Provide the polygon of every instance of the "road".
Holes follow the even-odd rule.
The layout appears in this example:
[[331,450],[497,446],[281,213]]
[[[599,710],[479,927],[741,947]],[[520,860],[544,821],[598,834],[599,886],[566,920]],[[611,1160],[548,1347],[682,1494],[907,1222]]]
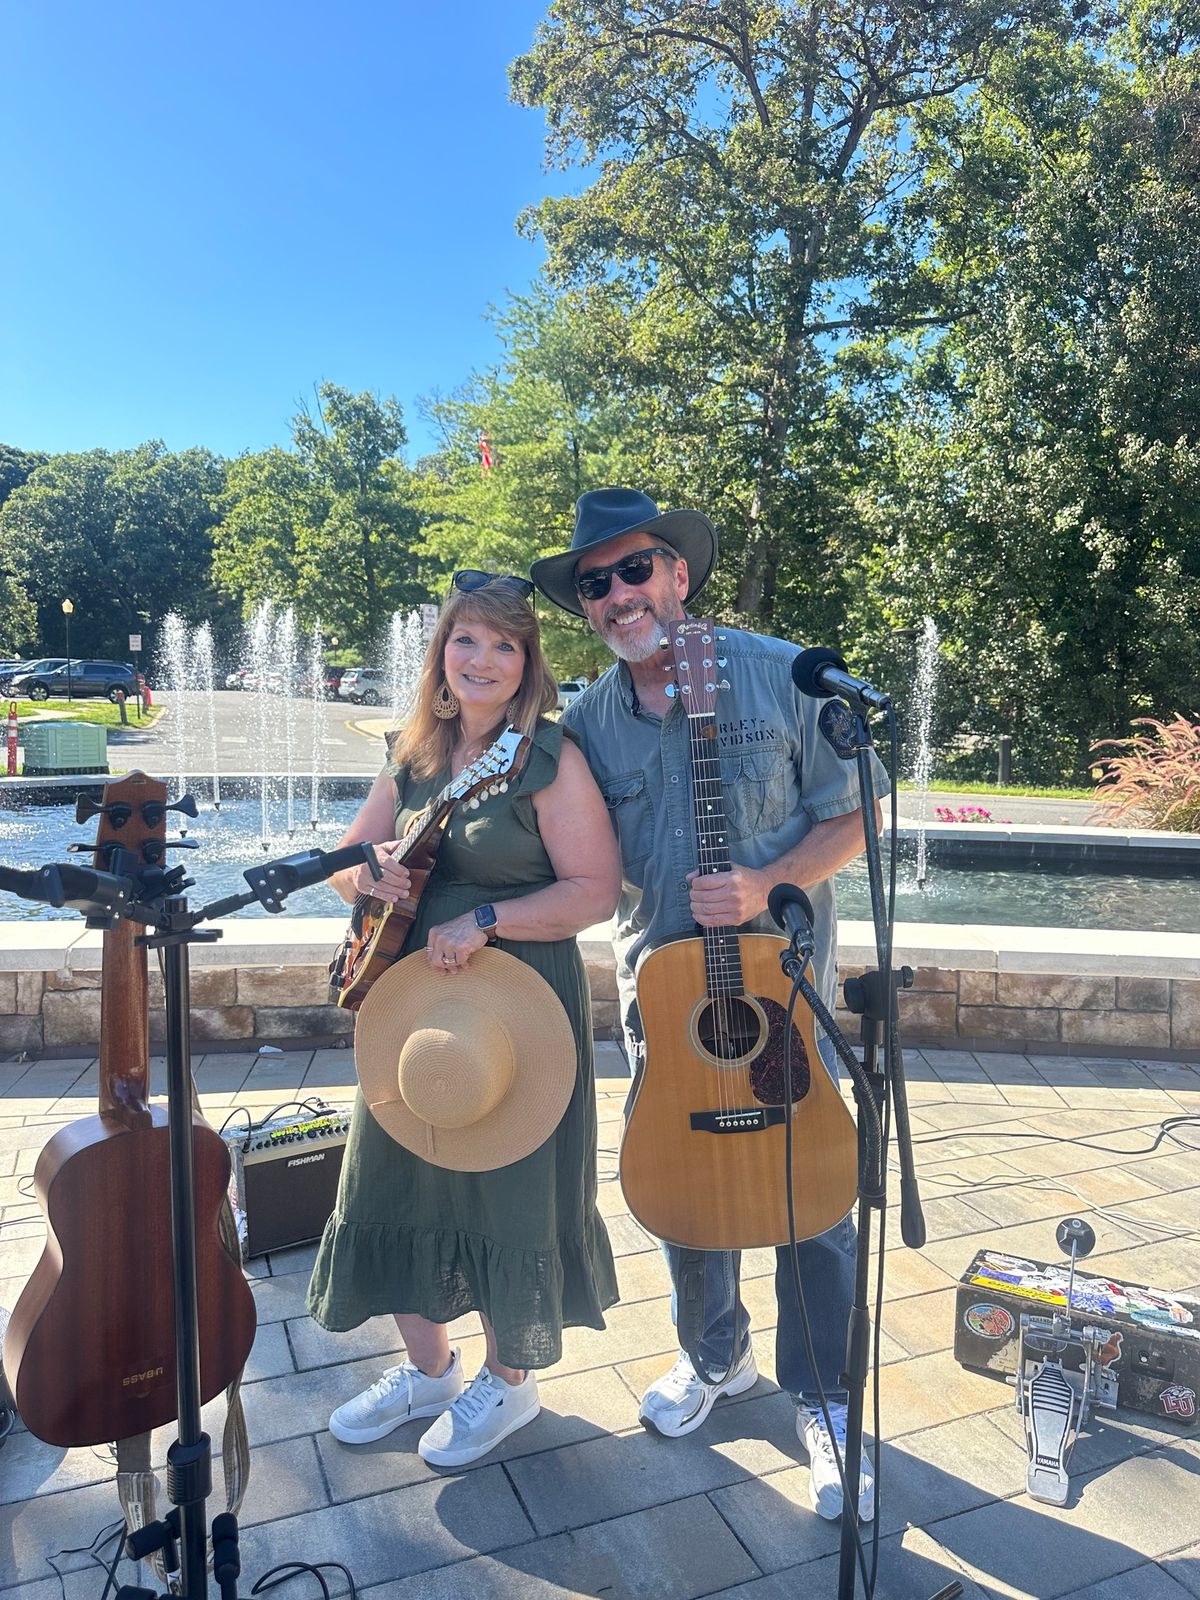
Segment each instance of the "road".
[[110,765],[126,769],[139,766],[162,773],[210,774],[215,746],[219,776],[287,772],[289,748],[292,772],[310,772],[316,759],[322,774],[375,774],[383,761],[382,731],[390,724],[386,709],[357,707],[345,701],[317,702],[316,709],[308,698],[270,696],[262,707],[256,694],[222,690],[213,693],[211,723],[206,698],[198,691],[177,696],[164,691],[155,695],[166,710],[153,728],[116,730],[109,734]]

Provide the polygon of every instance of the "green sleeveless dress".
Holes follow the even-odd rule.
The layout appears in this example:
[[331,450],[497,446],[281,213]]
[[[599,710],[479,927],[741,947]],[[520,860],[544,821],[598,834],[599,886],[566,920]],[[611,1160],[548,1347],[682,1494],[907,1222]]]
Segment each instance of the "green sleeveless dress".
[[[413,1313],[444,1324],[474,1309],[486,1315],[496,1332],[499,1359],[509,1367],[539,1369],[559,1361],[563,1326],[604,1327],[603,1310],[618,1300],[613,1254],[596,1205],[596,1121],[589,989],[574,938],[548,942],[500,940],[500,948],[533,966],[553,987],[569,1016],[577,1041],[578,1069],[573,1097],[555,1133],[537,1150],[510,1166],[474,1174],[433,1166],[388,1138],[357,1093],[335,1210],[324,1230],[309,1288],[308,1310],[328,1330],[345,1331],[378,1314]],[[429,929],[481,904],[530,894],[555,880],[539,833],[531,796],[555,778],[563,735],[560,725],[546,722],[537,728],[526,764],[506,794],[486,799],[478,810],[454,810],[403,953],[424,948]],[[397,788],[396,837],[451,776],[448,771],[422,781],[389,764]]]

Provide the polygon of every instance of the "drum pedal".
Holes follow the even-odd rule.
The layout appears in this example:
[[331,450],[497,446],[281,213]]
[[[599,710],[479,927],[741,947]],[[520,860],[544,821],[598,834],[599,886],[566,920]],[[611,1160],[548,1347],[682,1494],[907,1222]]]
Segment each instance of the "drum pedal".
[[1045,1317],[1021,1313],[1016,1375],[1016,1408],[1023,1422],[1028,1457],[1027,1490],[1031,1498],[1054,1505],[1065,1506],[1069,1493],[1068,1461],[1092,1405],[1116,1406],[1116,1385],[1110,1376],[1103,1376],[1103,1347],[1108,1331],[1088,1326],[1079,1331],[1072,1327],[1071,1316],[1076,1261],[1095,1247],[1095,1231],[1078,1217],[1060,1222],[1055,1235],[1060,1248],[1072,1257],[1064,1310]]

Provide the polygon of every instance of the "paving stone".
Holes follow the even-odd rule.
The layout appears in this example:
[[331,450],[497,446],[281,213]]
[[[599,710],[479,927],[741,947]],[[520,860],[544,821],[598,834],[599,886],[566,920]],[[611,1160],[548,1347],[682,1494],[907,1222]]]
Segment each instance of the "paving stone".
[[[298,1369],[329,1366],[369,1358],[379,1358],[402,1350],[403,1344],[396,1322],[392,1316],[379,1316],[371,1318],[354,1329],[341,1332],[329,1332],[304,1315],[288,1324]],[[308,1281],[296,1273],[292,1279],[306,1287]]]
[[[1085,1479],[1073,1480],[1072,1502],[1064,1509],[1037,1503],[1024,1496],[937,1521],[931,1529],[934,1537],[975,1569],[990,1574],[1021,1593],[1034,1592],[1040,1600],[1048,1600],[1095,1585],[1196,1540],[1200,1532],[1200,1495],[1196,1492],[1198,1461],[1185,1447],[1173,1446],[1151,1454],[1139,1455]],[[1025,1588],[1032,1580],[1038,1584],[1035,1590]]]
[[889,1366],[880,1372],[881,1408],[886,1436],[893,1440],[925,1428],[962,1417],[990,1411],[1009,1403],[1004,1388],[991,1379],[960,1367],[949,1351],[941,1351]]
[[[531,1527],[502,1468],[491,1466],[467,1476],[424,1482],[367,1498],[342,1503],[248,1528],[241,1539],[242,1572],[258,1573],[285,1561],[341,1561],[350,1569],[360,1589],[435,1568],[531,1539]],[[344,1578],[330,1571],[327,1575],[333,1593],[345,1592]]]
[[660,1251],[659,1243],[629,1215],[617,1215],[607,1219],[606,1224],[613,1255],[617,1257],[643,1251]]
[[1108,1600],[1184,1600],[1189,1591],[1180,1585],[1158,1564],[1148,1563],[1122,1573],[1117,1577],[1101,1583],[1090,1585],[1085,1589],[1073,1589],[1063,1600]]
[[285,1328],[282,1323],[267,1323],[258,1327],[254,1343],[246,1367],[243,1382],[249,1382],[293,1372],[295,1368]]
[[927,1294],[885,1304],[883,1320],[885,1332],[909,1355],[922,1355],[951,1348],[954,1336],[956,1291],[953,1287]]
[[462,1595],[486,1596],[493,1600],[551,1600],[565,1596],[602,1595],[608,1600],[687,1600],[729,1590],[756,1573],[755,1566],[706,1498],[698,1496],[664,1507],[658,1507],[444,1568],[437,1572],[367,1590],[363,1600],[461,1600]]
[[280,1278],[263,1277],[254,1279],[252,1286],[260,1331],[264,1325],[306,1315],[305,1308],[307,1283],[302,1274],[289,1274]]
[[271,1276],[284,1276],[297,1273],[303,1273],[310,1276],[316,1259],[317,1243],[313,1242],[283,1250],[270,1252],[268,1259]]
[[506,1468],[539,1535],[546,1535],[679,1500],[794,1463],[798,1447],[794,1424],[794,1408],[788,1398],[779,1393],[714,1410],[700,1431],[667,1441],[640,1429],[617,1437],[610,1436],[511,1462]]
[[[962,1583],[962,1600],[991,1600],[990,1593],[974,1583],[961,1567],[921,1528],[911,1528],[904,1535],[896,1534],[880,1540],[879,1571],[874,1600],[927,1600],[954,1580]],[[829,1555],[798,1567],[793,1567],[722,1593],[722,1600],[795,1600],[800,1596],[831,1596],[838,1590],[839,1556]]]
[[1200,1543],[1164,1557],[1162,1563],[1165,1570],[1183,1589],[1186,1594],[1200,1597]]
[[[946,1516],[1019,1491],[1025,1476],[1021,1459],[1008,1466],[996,1435],[982,1419],[972,1418],[929,1429],[897,1445],[884,1444],[881,1454],[881,1533],[890,1534],[929,1517],[931,1507]],[[764,1573],[807,1562],[839,1547],[840,1527],[820,1519],[810,1508],[808,1466],[803,1465],[713,1491],[710,1496]]]

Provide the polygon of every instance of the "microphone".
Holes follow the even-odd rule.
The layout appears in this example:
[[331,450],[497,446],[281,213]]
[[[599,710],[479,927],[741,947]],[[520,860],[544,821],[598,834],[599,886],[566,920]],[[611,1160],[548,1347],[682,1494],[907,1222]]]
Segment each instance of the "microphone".
[[308,850],[246,870],[242,875],[256,898],[269,912],[280,912],[287,896],[300,889],[318,884],[337,872],[365,863],[376,880],[382,875],[373,846],[367,843],[357,843],[329,852]]
[[792,662],[792,675],[795,685],[802,693],[817,698],[841,697],[859,709],[870,711],[885,711],[891,707],[891,698],[868,683],[849,674],[844,659],[829,647],[813,647],[800,652]]
[[811,958],[815,950],[815,940],[813,930],[813,909],[807,896],[795,886],[788,884],[777,884],[770,892],[768,898],[768,911],[773,921],[788,936],[793,952],[805,958]]
[[129,877],[94,870],[73,864],[49,864],[35,870],[0,867],[0,889],[18,896],[53,906],[110,914],[132,899],[134,884]]

